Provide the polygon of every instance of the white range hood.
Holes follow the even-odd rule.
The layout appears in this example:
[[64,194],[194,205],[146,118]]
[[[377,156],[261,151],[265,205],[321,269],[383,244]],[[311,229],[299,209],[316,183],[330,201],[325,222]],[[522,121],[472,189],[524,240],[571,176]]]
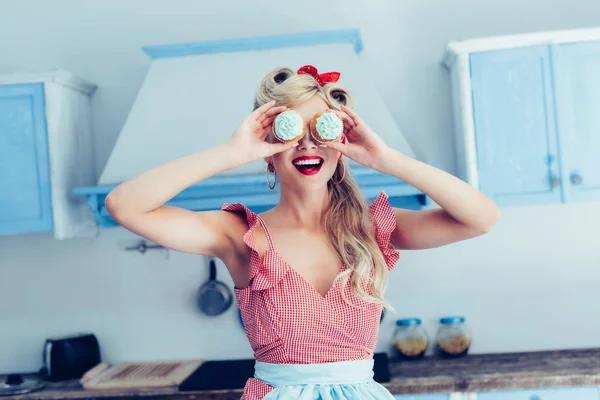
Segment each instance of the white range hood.
[[[370,80],[359,54],[363,47],[358,30],[341,30],[188,44],[145,47],[144,51],[152,58],[151,66],[100,178],[98,186],[77,188],[74,193],[86,196],[98,226],[116,226],[104,205],[104,198],[115,186],[151,168],[174,159],[221,144],[229,138],[238,124],[251,112],[256,88],[263,74],[274,67],[285,66],[295,69],[307,64],[315,65],[320,72],[341,71],[340,83],[351,91],[356,100],[356,110],[390,146],[412,157],[413,152]],[[265,179],[265,162],[260,160],[205,180],[183,191],[168,203],[195,211],[217,209],[225,202],[241,201],[258,212],[278,204],[279,188],[268,190]],[[419,210],[429,199],[416,189],[397,179],[351,163],[353,174],[366,198],[374,198],[382,190],[386,191],[392,205]]]
[[[251,111],[256,87],[263,74],[274,67],[287,66],[295,70],[305,64],[315,65],[320,72],[341,71],[340,83],[352,92],[356,100],[356,110],[389,145],[411,156],[413,152],[370,80],[359,54],[362,48],[359,30],[344,30],[188,44],[147,47],[143,50],[153,58],[150,68],[99,181],[101,185],[119,183],[157,165],[219,144],[228,139],[241,120]],[[265,165],[264,160],[224,173],[228,175],[264,173]]]

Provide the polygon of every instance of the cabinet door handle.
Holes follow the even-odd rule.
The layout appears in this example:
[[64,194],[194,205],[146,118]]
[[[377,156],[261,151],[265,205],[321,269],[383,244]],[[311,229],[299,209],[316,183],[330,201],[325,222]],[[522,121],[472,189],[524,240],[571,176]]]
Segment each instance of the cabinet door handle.
[[550,186],[553,188],[559,187],[560,185],[560,179],[554,176],[550,178]]
[[581,184],[582,182],[582,178],[580,174],[576,173],[572,173],[570,179],[572,184],[576,186]]

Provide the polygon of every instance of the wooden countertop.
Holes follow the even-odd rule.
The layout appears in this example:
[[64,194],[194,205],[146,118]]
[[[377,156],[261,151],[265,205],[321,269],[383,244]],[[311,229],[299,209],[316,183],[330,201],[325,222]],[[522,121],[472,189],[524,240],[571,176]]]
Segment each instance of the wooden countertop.
[[600,386],[600,349],[580,349],[559,351],[471,355],[461,359],[445,360],[430,358],[415,362],[390,362],[392,381],[384,385],[394,394],[411,394],[445,392],[478,392],[543,388],[585,386]]
[[[600,386],[600,348],[543,352],[473,355],[453,360],[443,360],[433,357],[428,357],[421,360],[408,362],[390,361],[391,381],[384,384],[393,394],[408,394],[493,391],[576,386]],[[15,400],[32,399],[47,400],[70,399],[119,399],[130,398],[152,400],[205,400],[209,399],[232,400],[239,400],[242,394],[241,390],[208,391],[196,392],[180,392],[173,388],[138,390],[100,391],[82,390],[76,381],[57,383],[48,383],[47,387],[40,391],[22,395],[0,397],[0,400],[8,399]]]

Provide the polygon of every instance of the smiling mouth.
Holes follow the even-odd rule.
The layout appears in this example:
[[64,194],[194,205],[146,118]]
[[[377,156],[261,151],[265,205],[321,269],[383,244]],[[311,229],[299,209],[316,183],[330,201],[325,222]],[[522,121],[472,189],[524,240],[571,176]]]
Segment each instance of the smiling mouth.
[[323,158],[316,156],[310,156],[306,157],[299,157],[293,160],[292,162],[295,168],[301,173],[308,176],[317,174],[323,166],[324,160]]

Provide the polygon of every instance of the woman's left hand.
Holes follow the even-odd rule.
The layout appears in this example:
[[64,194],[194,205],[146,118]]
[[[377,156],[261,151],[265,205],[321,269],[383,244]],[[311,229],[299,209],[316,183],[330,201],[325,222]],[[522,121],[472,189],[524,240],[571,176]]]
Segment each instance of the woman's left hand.
[[329,142],[322,145],[324,146],[339,151],[344,155],[364,166],[376,169],[377,162],[380,162],[383,155],[389,148],[385,143],[362,119],[356,112],[342,105],[342,112],[333,110],[342,120],[344,124],[344,134],[347,139],[346,143],[340,142]]

